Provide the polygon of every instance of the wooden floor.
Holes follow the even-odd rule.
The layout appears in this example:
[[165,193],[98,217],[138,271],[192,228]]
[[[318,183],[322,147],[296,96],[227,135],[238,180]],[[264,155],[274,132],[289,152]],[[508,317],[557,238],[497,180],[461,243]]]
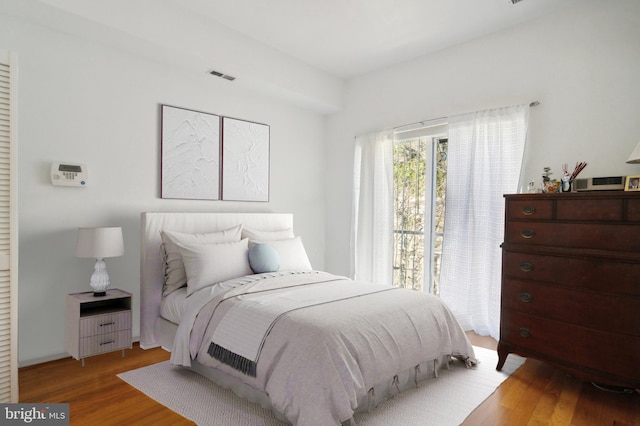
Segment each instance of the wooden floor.
[[[116,374],[168,359],[170,354],[161,349],[141,350],[136,343],[133,349],[125,351],[125,359],[119,352],[88,358],[83,369],[80,362],[69,358],[19,369],[20,402],[70,403],[71,425],[193,425],[194,423],[159,404],[119,379]],[[640,393],[622,394],[599,390],[592,385],[569,377],[559,370],[534,360],[527,360],[524,365],[502,384],[497,391],[475,410],[462,425],[514,426],[525,425],[573,425],[577,426],[628,425],[640,426]],[[470,335],[470,339],[474,345],[495,350],[496,340]]]
[[191,425],[195,424],[153,400],[118,378],[117,374],[169,359],[169,353],[159,348],[142,351],[136,342],[132,350],[126,350],[124,359],[120,351],[88,358],[83,369],[80,361],[70,358],[27,367],[19,369],[19,388],[20,402],[39,403],[70,403],[71,425],[109,426],[114,425]]
[[[562,371],[534,359],[529,359],[466,419],[463,425],[468,426],[484,425],[489,426],[533,425],[612,426],[640,426],[640,393],[636,392],[632,394],[610,392],[599,389],[590,383],[581,381],[569,376]],[[474,345],[496,350],[497,344],[495,340],[468,333],[469,338]]]

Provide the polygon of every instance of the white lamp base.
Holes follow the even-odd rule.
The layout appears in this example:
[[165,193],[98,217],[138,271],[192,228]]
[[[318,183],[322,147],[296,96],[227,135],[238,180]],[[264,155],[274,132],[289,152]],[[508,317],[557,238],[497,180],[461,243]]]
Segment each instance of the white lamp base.
[[94,290],[94,297],[101,297],[106,295],[106,290],[110,283],[110,280],[107,272],[106,265],[103,259],[100,258],[96,260],[94,267],[94,271],[91,277],[90,285]]

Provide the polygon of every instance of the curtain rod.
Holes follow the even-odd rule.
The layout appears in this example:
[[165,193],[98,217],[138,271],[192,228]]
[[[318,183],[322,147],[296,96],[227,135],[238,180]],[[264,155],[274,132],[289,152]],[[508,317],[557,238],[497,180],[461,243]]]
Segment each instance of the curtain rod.
[[[431,122],[436,122],[441,120],[445,120],[449,117],[438,117],[440,118],[435,118],[426,120],[422,120],[420,121],[407,124],[398,126],[392,128],[392,130],[396,131],[401,128],[413,126],[417,125],[421,125],[423,127],[429,127],[425,125]],[[529,104],[529,107],[534,107],[540,105],[540,101],[534,101]],[[455,114],[458,115],[460,114]]]

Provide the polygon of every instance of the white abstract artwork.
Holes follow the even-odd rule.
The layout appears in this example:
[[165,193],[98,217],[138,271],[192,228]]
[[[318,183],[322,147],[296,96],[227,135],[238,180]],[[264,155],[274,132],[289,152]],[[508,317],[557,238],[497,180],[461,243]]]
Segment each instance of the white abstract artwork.
[[161,177],[161,198],[186,199],[220,200],[220,116],[185,109],[162,105],[162,154]]
[[268,125],[261,124],[227,117],[223,117],[223,132],[222,199],[232,201],[269,201],[269,146],[270,130]]

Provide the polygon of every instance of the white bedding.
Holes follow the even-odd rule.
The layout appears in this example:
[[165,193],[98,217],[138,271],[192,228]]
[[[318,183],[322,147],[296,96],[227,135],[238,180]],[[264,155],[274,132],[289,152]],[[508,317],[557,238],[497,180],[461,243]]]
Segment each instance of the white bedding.
[[233,303],[217,302],[216,314],[212,319],[217,325],[212,335],[208,353],[224,363],[255,377],[255,367],[260,356],[260,352],[267,335],[278,320],[291,311],[383,291],[392,291],[398,288],[355,283],[351,281],[346,286],[344,278],[316,272],[290,272],[291,276],[277,277],[274,273],[269,278],[279,278],[280,287],[272,285],[265,289],[265,275],[257,276],[253,282],[245,284],[225,294],[224,299],[234,298]]
[[[182,317],[187,305],[189,294],[187,287],[185,286],[162,297],[160,308],[160,316],[174,324],[180,324]],[[206,287],[204,293],[210,296],[218,294],[229,288],[225,284]]]
[[187,296],[187,291],[186,287],[183,287],[170,293],[162,298],[160,309],[160,313],[161,317],[175,324],[179,324],[181,320]]
[[[450,356],[456,356],[466,360],[469,367],[475,363],[475,354],[465,334],[451,313],[437,297],[406,290],[385,291],[297,309],[278,317],[263,344],[257,367],[255,378],[234,369],[209,356],[208,350],[221,315],[235,298],[227,298],[222,309],[215,309],[228,292],[242,293],[242,286],[250,283],[253,290],[271,292],[276,298],[279,292],[289,291],[299,275],[268,273],[256,284],[254,279],[247,277],[228,281],[196,292],[188,298],[172,351],[171,363],[189,366],[193,357],[198,363],[219,369],[252,387],[267,392],[273,407],[293,424],[310,425],[323,425],[340,424],[352,418],[355,409],[370,397],[374,386],[386,381],[394,383],[401,372],[414,369],[417,380],[420,372],[418,366],[427,361],[438,363]],[[346,286],[356,282],[316,271],[332,282],[340,281]],[[288,287],[284,291],[273,288]]]

